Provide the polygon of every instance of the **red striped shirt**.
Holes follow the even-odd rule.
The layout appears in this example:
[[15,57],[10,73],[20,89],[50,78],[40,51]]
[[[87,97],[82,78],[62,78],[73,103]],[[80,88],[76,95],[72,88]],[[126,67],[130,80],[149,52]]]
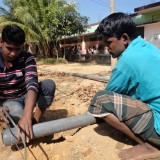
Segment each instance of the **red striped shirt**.
[[34,57],[31,53],[27,52],[24,51],[24,52],[20,54],[20,56],[15,59],[11,68],[7,69],[5,67],[3,62],[1,50],[0,53],[0,100],[11,99],[20,97],[26,94],[27,90],[34,90],[37,94],[38,90],[38,76],[36,63]]

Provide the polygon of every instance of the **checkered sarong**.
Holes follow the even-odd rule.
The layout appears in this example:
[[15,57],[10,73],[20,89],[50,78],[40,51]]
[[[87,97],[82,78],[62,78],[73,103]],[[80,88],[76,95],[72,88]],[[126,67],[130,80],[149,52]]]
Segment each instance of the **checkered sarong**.
[[[125,95],[118,94],[110,91],[102,90],[104,91],[99,91],[93,98],[89,107],[88,112],[92,114],[93,116],[102,118],[110,114],[114,114],[120,121],[124,123],[131,129],[134,134],[140,137],[144,140],[150,141],[148,140],[152,138],[151,142],[155,141],[160,140],[160,139],[159,135],[155,132],[154,127],[154,121],[152,111],[146,104],[142,102]],[[160,142],[158,144],[160,147]]]

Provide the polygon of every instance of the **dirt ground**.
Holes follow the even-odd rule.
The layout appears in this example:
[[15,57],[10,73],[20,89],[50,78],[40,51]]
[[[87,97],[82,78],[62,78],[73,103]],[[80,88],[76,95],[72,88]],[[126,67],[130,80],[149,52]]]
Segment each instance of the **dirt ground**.
[[[19,160],[23,159],[32,160],[119,160],[117,153],[118,149],[123,149],[131,147],[134,143],[132,140],[126,137],[121,133],[117,132],[114,128],[104,123],[100,124],[95,124],[81,128],[76,128],[71,130],[58,133],[48,136],[32,140],[27,146],[26,150],[27,152],[27,157],[24,156],[24,149],[20,149],[17,151],[13,151],[10,146],[4,146],[2,143],[2,137],[0,140],[0,160]],[[54,80],[57,87],[54,101],[50,108],[46,111],[42,118],[41,123],[48,121],[67,117],[74,116],[86,113],[87,109],[94,94],[105,87],[105,83],[87,79],[61,74],[56,73],[53,71],[60,71],[81,73],[88,74],[94,74],[99,75],[108,76],[108,71],[110,71],[110,66],[100,65],[95,64],[75,63],[68,63],[70,64],[52,65],[48,65],[38,64],[39,80],[49,78]]]

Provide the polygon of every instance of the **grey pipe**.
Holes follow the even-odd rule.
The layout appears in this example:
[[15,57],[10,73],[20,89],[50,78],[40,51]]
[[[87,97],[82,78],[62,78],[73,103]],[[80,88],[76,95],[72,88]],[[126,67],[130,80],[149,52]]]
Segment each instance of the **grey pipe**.
[[[88,125],[96,123],[96,120],[92,115],[88,114],[85,114],[81,115],[65,118],[50,121],[37,124],[36,123],[33,127],[33,130],[34,138],[36,138],[50,135],[54,133],[57,133],[63,131],[69,130],[75,128],[83,127]],[[2,141],[5,146],[13,145],[15,144],[22,143],[22,142],[17,140],[16,135],[16,128],[8,128],[2,131]]]
[[105,76],[107,77],[103,76],[96,75],[90,74],[85,74],[77,73],[69,72],[59,71],[55,71],[53,72],[52,70],[48,69],[41,69],[42,71],[47,72],[51,74],[51,73],[55,73],[66,74],[72,76],[84,78],[92,80],[95,80],[100,82],[104,82],[105,83],[109,81],[110,76]]
[[107,82],[109,81],[109,77],[107,77],[96,75],[86,74],[74,73],[70,73],[70,75],[83,78],[87,79],[94,80],[106,83]]

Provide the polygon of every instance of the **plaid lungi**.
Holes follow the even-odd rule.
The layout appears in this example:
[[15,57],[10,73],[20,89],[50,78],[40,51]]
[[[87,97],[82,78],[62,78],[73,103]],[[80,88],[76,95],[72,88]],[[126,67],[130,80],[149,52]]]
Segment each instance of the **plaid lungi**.
[[97,117],[102,118],[110,114],[114,114],[119,120],[127,125],[135,135],[139,137],[145,141],[147,141],[153,144],[160,146],[160,137],[156,132],[154,128],[154,120],[152,110],[146,104],[142,102],[125,95],[119,94],[118,94],[114,92],[103,90],[104,91],[100,91],[94,96],[88,109],[88,113],[90,113],[94,116]]

